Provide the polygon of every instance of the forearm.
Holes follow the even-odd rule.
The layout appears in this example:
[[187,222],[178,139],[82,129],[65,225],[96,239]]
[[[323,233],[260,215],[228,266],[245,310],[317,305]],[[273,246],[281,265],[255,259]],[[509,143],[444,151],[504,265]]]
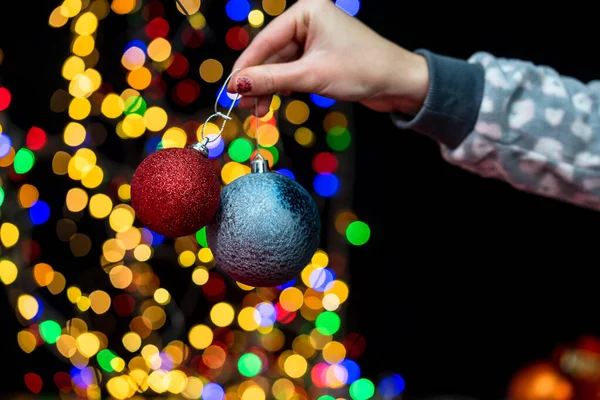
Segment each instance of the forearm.
[[400,128],[415,130],[432,137],[439,142],[445,159],[449,162],[485,177],[501,179],[521,190],[600,210],[600,84],[594,82],[586,85],[572,78],[563,77],[551,68],[523,61],[498,58],[488,53],[480,52],[471,57],[468,62],[432,55],[428,57],[431,79],[431,87],[421,111],[414,117],[395,114],[393,119]]

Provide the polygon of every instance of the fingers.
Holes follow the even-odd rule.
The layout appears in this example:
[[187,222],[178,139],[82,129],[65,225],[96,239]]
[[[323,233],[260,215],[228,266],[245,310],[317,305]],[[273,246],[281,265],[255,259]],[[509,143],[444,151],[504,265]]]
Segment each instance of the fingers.
[[[239,104],[240,107],[248,109],[254,109],[252,114],[256,114],[260,117],[262,117],[270,111],[270,107],[272,100],[273,95],[269,95],[263,96],[258,97],[257,105],[255,102],[256,97],[242,97]],[[254,110],[255,106],[256,104],[256,108]]]
[[256,96],[271,95],[278,92],[302,92],[307,93],[315,90],[316,82],[309,68],[309,63],[305,60],[298,60],[293,62],[287,63],[271,64],[249,67],[242,70],[238,73],[235,83],[236,92],[245,96]]
[[[297,60],[300,54],[301,50],[300,46],[297,42],[293,41],[284,46],[284,48],[277,52],[271,55],[263,64],[271,64],[284,63]],[[231,93],[236,93],[237,91],[236,76],[239,76],[239,73],[234,75],[227,85],[227,91]]]
[[286,47],[290,42],[303,42],[306,35],[306,29],[301,29],[302,13],[303,8],[299,7],[297,2],[282,14],[270,22],[252,41],[240,56],[236,62],[233,69],[243,68],[256,65],[263,64],[270,57],[274,55]]

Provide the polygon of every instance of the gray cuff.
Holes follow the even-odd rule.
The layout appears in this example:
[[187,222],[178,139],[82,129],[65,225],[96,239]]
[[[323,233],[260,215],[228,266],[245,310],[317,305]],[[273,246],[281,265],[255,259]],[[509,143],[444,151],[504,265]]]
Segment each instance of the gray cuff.
[[483,96],[485,75],[484,68],[478,64],[471,64],[464,60],[438,55],[422,49],[415,52],[426,57],[429,70],[430,84],[429,91],[423,106],[417,115],[413,117],[399,113],[392,113],[392,118],[396,126],[401,129],[408,129],[431,137],[451,149],[455,149],[474,128],[479,112]]

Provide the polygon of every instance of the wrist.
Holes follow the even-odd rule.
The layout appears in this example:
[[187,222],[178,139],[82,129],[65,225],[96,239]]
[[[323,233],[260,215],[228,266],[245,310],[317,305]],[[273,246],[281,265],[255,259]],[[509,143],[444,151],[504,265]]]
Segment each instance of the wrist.
[[399,48],[393,62],[388,65],[392,66],[387,79],[389,93],[388,95],[391,100],[392,111],[412,116],[416,116],[422,108],[429,91],[430,85],[429,67],[426,59],[424,56]]

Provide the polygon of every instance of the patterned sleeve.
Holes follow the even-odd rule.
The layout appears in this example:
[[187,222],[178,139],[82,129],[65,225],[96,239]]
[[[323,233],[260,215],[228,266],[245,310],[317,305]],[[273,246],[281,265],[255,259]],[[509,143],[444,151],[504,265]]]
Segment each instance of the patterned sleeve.
[[[573,78],[562,76],[552,68],[545,66],[538,66],[526,61],[496,57],[486,52],[477,52],[468,61],[468,65],[480,67],[481,79],[472,78],[466,90],[465,80],[460,90],[470,92],[470,98],[477,97],[479,106],[474,114],[475,109],[457,110],[466,122],[454,129],[454,137],[458,134],[459,139],[449,143],[444,135],[449,136],[439,124],[437,132],[418,129],[424,124],[417,121],[405,121],[399,116],[394,117],[397,125],[402,128],[411,128],[416,123],[417,129],[439,140],[443,156],[448,162],[484,177],[500,179],[520,190],[589,208],[600,209],[600,80],[585,84]],[[478,81],[482,82],[481,89],[474,89]],[[446,105],[451,103],[451,94],[445,101]],[[438,79],[437,86],[443,86],[442,79]],[[428,55],[432,59],[438,56]]]

